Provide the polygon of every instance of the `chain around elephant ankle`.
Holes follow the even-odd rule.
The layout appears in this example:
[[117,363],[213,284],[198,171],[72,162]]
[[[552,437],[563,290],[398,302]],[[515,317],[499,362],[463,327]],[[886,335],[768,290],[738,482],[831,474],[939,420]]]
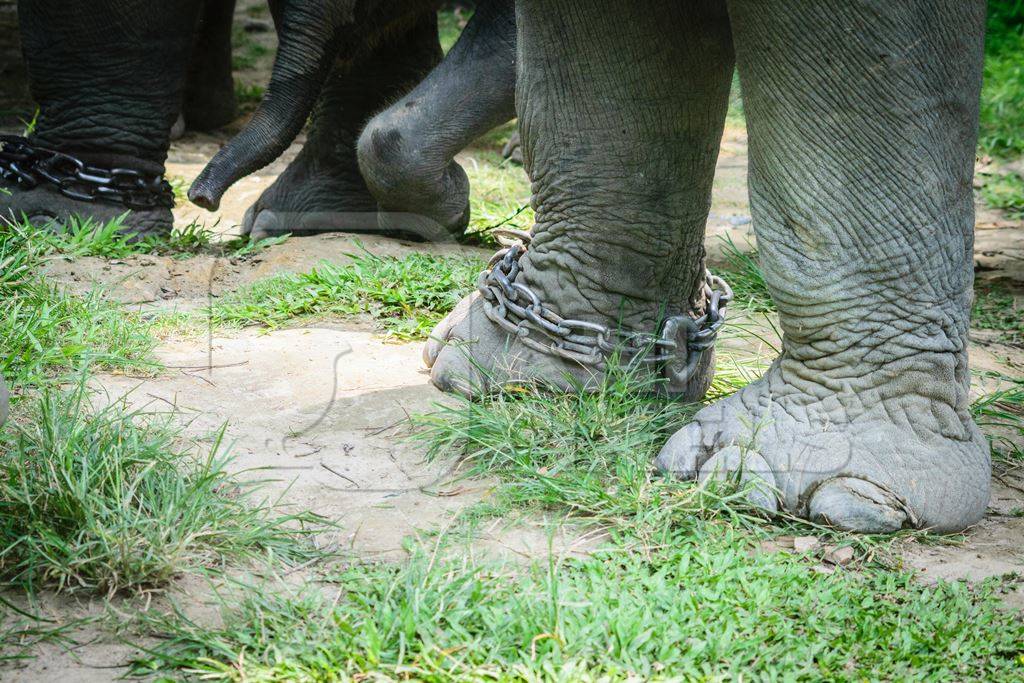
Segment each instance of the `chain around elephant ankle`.
[[48,183],[64,196],[77,201],[106,203],[120,205],[130,209],[144,210],[174,207],[173,189],[161,174],[148,174],[132,169],[121,168],[105,169],[87,165],[81,160],[63,153],[35,147],[25,138],[18,136],[0,135],[0,180],[12,182],[30,191],[42,183]]
[[519,262],[531,240],[530,233],[514,230],[495,230],[499,240],[505,245],[490,261],[487,268],[479,277],[477,286],[485,302],[484,309],[489,319],[528,347],[539,352],[603,370],[609,358],[616,355],[623,364],[639,363],[657,368],[667,380],[669,393],[683,392],[692,378],[704,353],[711,348],[725,320],[726,307],[733,297],[733,291],[722,278],[706,272],[703,286],[706,303],[705,314],[695,318],[687,315],[666,318],[657,334],[611,328],[594,322],[563,318],[546,305],[531,288],[516,280],[521,270]]

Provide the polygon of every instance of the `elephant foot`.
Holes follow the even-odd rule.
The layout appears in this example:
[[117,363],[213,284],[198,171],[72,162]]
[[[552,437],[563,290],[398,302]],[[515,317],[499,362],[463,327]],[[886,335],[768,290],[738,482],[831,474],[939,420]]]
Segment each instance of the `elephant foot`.
[[[610,361],[608,354],[593,347],[595,328],[600,326],[619,333],[628,331],[654,335],[664,327],[658,306],[623,298],[614,292],[579,288],[568,278],[572,273],[559,268],[542,268],[531,262],[529,252],[519,262],[521,269],[509,278],[520,292],[528,290],[542,302],[546,312],[562,316],[564,325],[574,325],[573,332],[559,354],[551,349],[551,341],[534,326],[522,324],[515,328],[516,318],[501,316],[500,307],[477,292],[463,300],[434,330],[424,350],[424,362],[431,370],[431,382],[443,391],[474,399],[512,385],[537,384],[550,391],[561,392],[594,391],[603,384]],[[662,384],[652,385],[652,373],[660,371],[660,367],[631,362],[637,352],[649,353],[652,347],[645,341],[638,346],[621,346],[614,335],[602,337],[616,345],[619,368],[627,367],[639,389],[661,392]],[[710,385],[714,368],[714,353],[709,351],[700,355],[687,384],[667,387],[681,400],[695,400],[704,395]],[[633,311],[617,318],[615,311]]]
[[254,240],[289,234],[298,236],[334,232],[379,233],[377,203],[367,190],[357,168],[327,162],[301,154],[259,198],[247,211],[242,226],[242,232]]
[[485,312],[485,301],[478,293],[464,299],[434,330],[424,349],[424,361],[431,370],[431,382],[442,391],[460,394],[468,398],[477,398],[513,384],[538,383],[553,391],[574,391],[579,386],[592,388],[598,386],[603,376],[602,372],[591,367],[536,351],[523,344],[517,335],[508,333],[492,321]]
[[958,531],[980,520],[989,499],[990,463],[988,443],[963,406],[956,406],[921,393],[908,393],[892,373],[879,372],[869,388],[850,389],[850,382],[831,382],[788,357],[776,362],[763,378],[731,396],[699,411],[693,422],[672,436],[655,461],[661,471],[686,479],[734,478],[749,486],[749,502],[770,512],[780,510],[847,531],[870,533],[892,532],[904,528],[926,528],[938,531]]
[[125,214],[122,231],[142,237],[170,234],[173,226],[173,217],[171,209],[161,207],[144,210],[131,210],[121,205],[72,199],[46,186],[41,185],[31,190],[14,187],[0,188],[0,216],[21,220],[23,215],[36,227],[47,225],[65,227],[75,220],[81,221],[89,219],[98,224],[105,224]]

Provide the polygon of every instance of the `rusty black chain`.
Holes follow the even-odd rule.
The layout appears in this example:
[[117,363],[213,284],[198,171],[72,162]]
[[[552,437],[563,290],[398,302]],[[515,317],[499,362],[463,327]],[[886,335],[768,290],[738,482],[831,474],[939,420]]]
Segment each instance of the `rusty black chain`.
[[658,334],[617,329],[589,321],[563,318],[542,301],[532,289],[516,280],[521,270],[519,261],[532,240],[530,234],[522,231],[503,229],[494,231],[505,246],[491,260],[476,284],[485,302],[484,309],[489,319],[533,350],[603,370],[610,356],[615,355],[624,363],[640,363],[658,368],[667,379],[669,392],[683,392],[706,351],[712,347],[725,320],[726,308],[733,298],[732,288],[721,278],[706,271],[703,290],[706,301],[705,313],[695,318],[685,314],[665,319]]
[[33,146],[25,137],[0,134],[0,181],[13,183],[25,189],[34,189],[43,182],[53,186],[63,195],[77,201],[117,204],[130,209],[143,210],[174,207],[173,189],[162,175],[147,174],[133,169],[121,168],[106,169],[88,165],[81,160],[66,154]]

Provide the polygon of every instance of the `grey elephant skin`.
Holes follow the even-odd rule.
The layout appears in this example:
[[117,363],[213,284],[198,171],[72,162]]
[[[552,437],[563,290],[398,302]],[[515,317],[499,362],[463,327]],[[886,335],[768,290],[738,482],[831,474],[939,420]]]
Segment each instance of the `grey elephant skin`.
[[16,0],[0,0],[0,85],[0,123],[15,123],[19,120],[29,120],[34,109],[29,92],[27,76],[23,61],[20,37],[18,29]]
[[[364,180],[357,157],[358,136],[369,119],[417,85],[441,60],[434,0],[340,0],[329,2],[292,2],[280,0],[269,3],[282,40],[268,97],[239,138],[229,144],[195,185],[191,196],[202,206],[216,205],[207,197],[211,178],[227,186],[224,174],[242,175],[278,156],[312,115],[311,131],[301,154],[248,212],[244,228],[258,237],[283,232],[402,230],[378,218],[379,203]],[[125,167],[154,175],[162,173],[169,143],[169,130],[183,105],[188,120],[223,119],[208,103],[226,88],[230,93],[230,29],[234,0],[191,0],[180,3],[127,2],[77,3],[22,0],[21,21],[35,97],[41,104],[40,120],[32,139],[37,145],[73,155],[99,168]],[[435,172],[423,158],[451,158],[460,148],[458,135],[433,137],[410,130],[416,149],[407,144],[405,153],[386,162],[378,156],[374,165],[376,184],[390,182],[385,197],[400,197],[390,204],[414,217],[424,215],[447,236],[465,226],[469,187],[458,165],[440,164]],[[124,212],[125,207],[114,203],[88,203],[65,196],[46,184],[31,190],[11,186],[0,208],[39,221],[79,214],[106,221]],[[453,123],[463,136],[512,117],[514,27],[510,1],[505,10],[502,114],[496,117],[489,102],[476,115],[466,101]],[[140,233],[165,232],[173,225],[170,209],[133,210],[126,227]],[[442,190],[402,188],[429,184],[420,177],[429,171],[443,177]],[[449,110],[430,111],[419,119],[420,131],[436,130],[427,125],[428,115],[444,116]],[[385,179],[385,163],[398,168]]]
[[[705,407],[664,446],[656,465],[668,475],[690,478],[736,477],[752,486],[752,503],[858,532],[887,532],[902,528],[961,530],[982,518],[990,494],[989,445],[969,414],[967,336],[973,281],[973,169],[983,57],[985,3],[981,0],[750,0],[644,1],[518,0],[518,107],[524,161],[533,181],[537,226],[518,279],[561,316],[635,331],[654,331],[664,317],[703,312],[704,229],[734,66],[739,71],[749,131],[751,205],[763,272],[780,315],[782,352],[762,378],[729,397]],[[509,381],[538,380],[570,390],[569,375],[583,382],[600,381],[583,368],[530,349],[489,321],[482,298],[470,298],[439,326],[425,352],[435,385],[474,396]],[[709,362],[691,393],[703,393],[714,369]]]
[[[103,0],[95,2],[52,0],[20,0],[18,4],[19,36],[22,43],[32,95],[40,110],[31,141],[35,146],[71,155],[100,169],[127,168],[152,177],[163,174],[172,126],[182,111],[191,128],[204,130],[218,127],[234,119],[237,110],[231,68],[231,30],[235,0],[185,0],[173,3]],[[84,202],[67,196],[48,183],[29,189],[9,182],[7,189],[11,194],[0,199],[3,214],[25,215],[39,224],[53,218],[63,221],[76,214],[106,221],[127,211],[124,206],[101,202]],[[140,233],[166,232],[173,222],[168,207],[132,211],[129,228]],[[5,45],[15,39],[14,35],[0,36]]]
[[462,234],[469,221],[469,182],[454,156],[478,136],[514,117],[515,59],[514,0],[482,0],[451,53],[441,60],[433,4],[416,2],[385,3],[389,12],[410,26],[401,42],[380,32],[355,31],[370,38],[373,51],[350,39],[352,25],[373,26],[380,9],[373,4],[339,0],[310,3],[284,0],[276,7],[281,19],[281,42],[268,94],[255,116],[240,134],[220,151],[191,187],[190,198],[199,205],[215,210],[225,190],[240,178],[265,166],[285,151],[312,113],[313,129],[301,154],[249,211],[243,228],[254,237],[341,229],[413,236],[430,241],[448,240]]

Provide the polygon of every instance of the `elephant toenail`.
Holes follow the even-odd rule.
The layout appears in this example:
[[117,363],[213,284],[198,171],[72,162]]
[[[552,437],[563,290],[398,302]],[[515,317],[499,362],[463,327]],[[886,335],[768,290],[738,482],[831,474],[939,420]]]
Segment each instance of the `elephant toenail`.
[[889,533],[914,524],[913,519],[904,506],[893,494],[866,480],[852,477],[840,477],[821,483],[814,492],[808,504],[809,519],[813,522],[825,524],[842,530],[865,533]]

